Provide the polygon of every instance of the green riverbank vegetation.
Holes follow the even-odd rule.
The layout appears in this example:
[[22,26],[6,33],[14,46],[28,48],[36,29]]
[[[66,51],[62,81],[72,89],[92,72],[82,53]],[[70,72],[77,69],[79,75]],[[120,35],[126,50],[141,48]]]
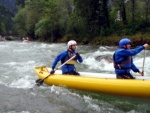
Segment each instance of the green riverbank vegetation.
[[20,0],[17,4],[17,10],[13,19],[14,23],[14,28],[20,36],[25,37],[29,37],[33,39],[33,40],[44,41],[52,43],[62,42],[66,42],[71,39],[73,39],[82,44],[108,45],[117,45],[119,40],[124,37],[128,37],[133,41],[134,46],[145,43],[145,42],[150,43],[150,0]]

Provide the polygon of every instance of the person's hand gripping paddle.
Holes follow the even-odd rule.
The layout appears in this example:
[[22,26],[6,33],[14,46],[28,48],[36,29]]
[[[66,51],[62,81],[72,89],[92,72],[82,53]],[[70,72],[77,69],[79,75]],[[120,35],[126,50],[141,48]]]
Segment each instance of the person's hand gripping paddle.
[[49,74],[49,75],[42,79],[37,79],[36,82],[37,87],[38,86],[42,85],[45,79],[46,79],[57,70],[61,68],[63,66],[68,62],[76,57],[76,55],[73,56],[68,60],[64,63],[52,71],[54,72]]

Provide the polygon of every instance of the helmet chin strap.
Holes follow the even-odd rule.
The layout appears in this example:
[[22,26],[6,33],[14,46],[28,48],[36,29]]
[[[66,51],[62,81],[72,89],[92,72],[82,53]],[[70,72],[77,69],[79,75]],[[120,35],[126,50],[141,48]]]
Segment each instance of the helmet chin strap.
[[72,49],[72,44],[69,48],[69,50],[75,51]]
[[124,49],[128,49],[126,43],[123,47]]
[[127,46],[128,45],[125,45],[125,49],[128,49]]

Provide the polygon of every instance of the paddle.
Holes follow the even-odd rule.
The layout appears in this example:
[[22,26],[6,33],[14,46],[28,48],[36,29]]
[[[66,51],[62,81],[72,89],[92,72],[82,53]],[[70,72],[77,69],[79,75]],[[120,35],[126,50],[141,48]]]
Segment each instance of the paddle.
[[144,55],[143,64],[142,71],[143,75],[141,76],[144,76],[144,70],[145,60],[146,54],[146,50],[144,48]]
[[[42,79],[37,79],[36,82],[37,86],[39,86],[43,84],[44,80],[48,78],[51,74],[51,72],[49,75]],[[61,65],[54,70],[54,72],[63,66],[68,62],[77,56],[75,55]]]

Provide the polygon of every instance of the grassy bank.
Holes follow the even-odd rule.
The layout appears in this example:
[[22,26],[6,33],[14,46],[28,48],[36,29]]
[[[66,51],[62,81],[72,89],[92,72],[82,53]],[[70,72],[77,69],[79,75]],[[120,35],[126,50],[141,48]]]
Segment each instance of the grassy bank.
[[[68,36],[68,35],[63,38],[60,40],[58,41],[66,43],[67,41],[73,39],[77,41],[78,43],[88,45],[96,45],[111,46],[118,46],[118,41],[119,43],[120,39],[125,38],[125,37],[130,39],[132,41],[131,45],[132,43],[132,47],[136,47],[140,45],[144,45],[142,44],[146,43],[150,44],[150,34],[146,33],[148,34],[144,34],[138,33],[134,35],[123,35],[121,36],[113,35],[105,37],[97,37],[89,39],[87,38],[78,38],[74,37],[74,38],[70,36]],[[149,50],[150,48],[150,47],[148,48]]]

